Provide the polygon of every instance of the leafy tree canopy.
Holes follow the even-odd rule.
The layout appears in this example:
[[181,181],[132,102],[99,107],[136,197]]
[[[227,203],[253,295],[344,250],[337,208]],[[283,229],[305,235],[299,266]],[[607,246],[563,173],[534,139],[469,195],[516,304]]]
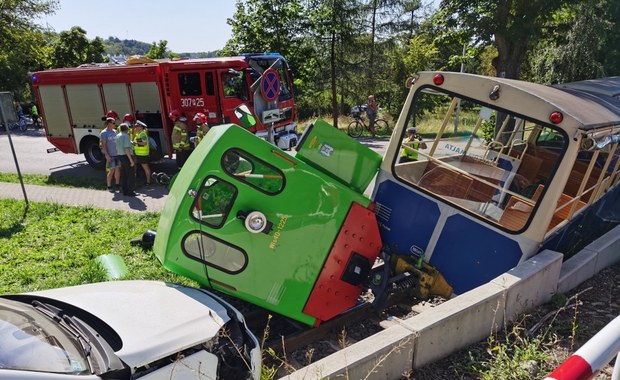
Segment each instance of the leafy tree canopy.
[[52,67],[56,68],[65,67],[75,67],[82,64],[102,62],[104,50],[103,45],[103,41],[100,37],[96,37],[91,43],[86,36],[86,31],[80,27],[74,26],[68,31],[62,31],[52,45],[52,54],[51,59]]
[[41,68],[45,59],[45,37],[40,27],[32,21],[44,15],[53,13],[57,8],[57,2],[50,0],[11,0],[0,2],[0,9],[0,60],[0,90],[13,92],[16,100],[23,101],[30,96],[28,88],[24,85],[29,82],[29,71],[34,68]]

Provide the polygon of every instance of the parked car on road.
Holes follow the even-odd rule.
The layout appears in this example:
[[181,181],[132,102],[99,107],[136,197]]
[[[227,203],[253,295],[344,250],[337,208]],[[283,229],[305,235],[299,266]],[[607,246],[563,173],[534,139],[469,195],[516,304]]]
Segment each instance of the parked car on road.
[[12,295],[0,295],[0,379],[138,379],[145,380],[164,379],[260,379],[261,354],[257,339],[248,329],[240,312],[212,293],[202,289],[155,281],[112,281]]

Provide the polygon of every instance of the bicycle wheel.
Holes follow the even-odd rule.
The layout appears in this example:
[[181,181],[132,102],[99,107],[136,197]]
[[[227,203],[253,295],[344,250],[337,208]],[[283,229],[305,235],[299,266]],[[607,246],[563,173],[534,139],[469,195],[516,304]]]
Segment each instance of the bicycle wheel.
[[362,122],[358,120],[354,120],[348,125],[347,130],[348,135],[352,137],[360,137],[364,129],[363,126]]
[[391,127],[390,127],[388,122],[384,119],[380,118],[382,119],[377,119],[375,122],[375,130],[378,136],[379,135],[385,135],[390,136],[392,131]]

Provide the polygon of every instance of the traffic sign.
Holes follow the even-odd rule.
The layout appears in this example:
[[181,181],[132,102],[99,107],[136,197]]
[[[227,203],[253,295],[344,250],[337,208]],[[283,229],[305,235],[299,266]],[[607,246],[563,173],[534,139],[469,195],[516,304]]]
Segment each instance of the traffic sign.
[[280,81],[278,73],[275,69],[267,69],[263,74],[261,80],[261,93],[263,97],[266,101],[271,102],[277,100],[280,92]]

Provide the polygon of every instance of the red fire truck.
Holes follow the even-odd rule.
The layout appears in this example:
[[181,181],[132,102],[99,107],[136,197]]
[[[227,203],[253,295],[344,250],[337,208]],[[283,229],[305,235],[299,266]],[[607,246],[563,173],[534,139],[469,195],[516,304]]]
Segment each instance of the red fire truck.
[[[95,168],[103,168],[105,160],[99,146],[99,134],[103,127],[102,116],[109,110],[115,110],[119,115],[130,114],[147,124],[152,145],[156,147],[152,159],[162,158],[165,154],[171,157],[173,152],[170,140],[173,123],[168,117],[170,111],[177,110],[184,115],[191,130],[195,130],[194,115],[199,112],[207,114],[209,124],[238,123],[234,109],[245,103],[257,118],[258,124],[250,130],[258,135],[271,138],[273,143],[281,148],[288,149],[296,145],[296,113],[292,77],[288,64],[280,54],[245,54],[240,56],[202,59],[156,61],[146,62],[137,58],[135,63],[86,65],[76,68],[55,69],[32,73],[32,82],[40,113],[43,118],[47,139],[59,150],[65,153],[83,153],[88,163]],[[271,82],[264,81],[267,74]]]

